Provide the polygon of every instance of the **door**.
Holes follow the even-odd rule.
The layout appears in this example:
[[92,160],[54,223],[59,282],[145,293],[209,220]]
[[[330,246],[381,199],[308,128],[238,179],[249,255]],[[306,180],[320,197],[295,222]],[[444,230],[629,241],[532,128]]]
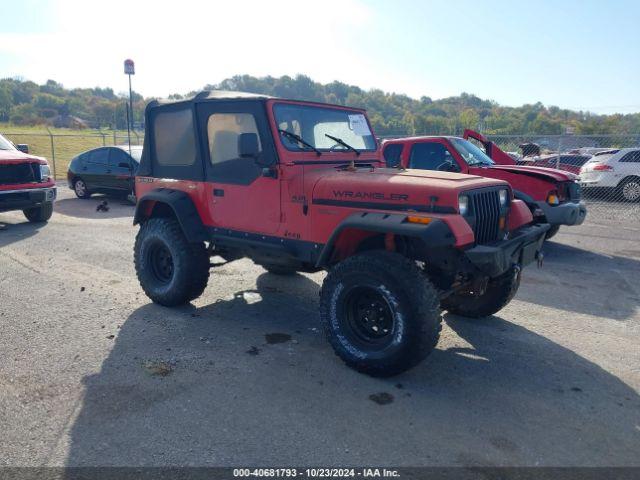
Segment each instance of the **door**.
[[[215,102],[199,104],[197,112],[208,185],[206,194],[211,224],[238,231],[270,234],[278,232],[281,222],[280,185],[277,167],[277,157],[263,102],[247,101],[234,102]],[[272,168],[264,168],[258,165],[255,158],[248,157],[242,158],[239,153],[239,140],[241,134],[256,134],[258,141],[258,155],[261,164],[271,164]]]
[[91,190],[100,190],[107,188],[108,180],[107,174],[108,166],[108,148],[100,148],[89,152],[87,155],[88,156],[80,175],[85,181],[87,187]]
[[109,154],[109,166],[107,184],[109,188],[117,190],[127,191],[131,191],[133,187],[133,168],[132,159],[122,150],[118,148],[111,148]]

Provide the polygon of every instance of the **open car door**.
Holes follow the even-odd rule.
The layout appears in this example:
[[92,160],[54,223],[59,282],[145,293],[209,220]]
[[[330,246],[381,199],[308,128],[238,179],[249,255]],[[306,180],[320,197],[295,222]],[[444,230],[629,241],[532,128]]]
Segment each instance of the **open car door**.
[[516,161],[510,156],[481,134],[475,131],[468,129],[464,129],[463,138],[467,140],[473,139],[479,142],[484,146],[485,152],[497,165],[516,165]]

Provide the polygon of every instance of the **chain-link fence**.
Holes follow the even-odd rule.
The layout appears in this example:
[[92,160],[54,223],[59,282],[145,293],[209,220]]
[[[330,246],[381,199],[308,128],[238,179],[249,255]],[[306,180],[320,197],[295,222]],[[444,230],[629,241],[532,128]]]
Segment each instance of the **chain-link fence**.
[[[28,144],[29,152],[35,155],[45,157],[50,163],[56,179],[65,179],[69,163],[72,158],[85,151],[103,146],[128,144],[128,137],[126,132],[116,131],[109,131],[94,133],[55,133],[48,131],[32,133],[21,132],[17,133],[9,131],[0,133],[15,144]],[[144,132],[132,131],[130,136],[132,145],[141,145],[144,138]]]

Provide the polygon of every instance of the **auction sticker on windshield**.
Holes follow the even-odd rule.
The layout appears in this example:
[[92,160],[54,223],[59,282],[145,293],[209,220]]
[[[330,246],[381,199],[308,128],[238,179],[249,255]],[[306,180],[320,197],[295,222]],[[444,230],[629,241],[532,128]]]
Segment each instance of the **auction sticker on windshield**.
[[367,136],[372,135],[365,117],[363,114],[348,114],[349,122],[349,126],[352,131],[357,135],[362,136]]

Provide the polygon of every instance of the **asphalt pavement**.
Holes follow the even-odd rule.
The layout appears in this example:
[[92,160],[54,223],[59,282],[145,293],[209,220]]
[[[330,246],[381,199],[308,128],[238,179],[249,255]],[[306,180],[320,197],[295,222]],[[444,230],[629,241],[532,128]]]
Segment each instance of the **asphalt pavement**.
[[0,213],[0,465],[18,466],[145,465],[234,466],[343,465],[436,466],[640,466],[640,226],[619,216],[588,219],[584,226],[563,229],[546,247],[544,268],[527,267],[519,294],[508,307],[489,319],[469,320],[447,314],[439,347],[421,366],[393,379],[373,379],[343,366],[322,336],[317,310],[318,293],[324,274],[276,277],[245,259],[214,269],[204,295],[187,307],[169,309],[152,304],[141,291],[133,270],[132,251],[136,229],[132,225],[133,206],[120,199],[109,199],[109,212],[95,212],[100,198],[80,200],[62,188],[52,221],[44,227],[27,223],[21,213]]

